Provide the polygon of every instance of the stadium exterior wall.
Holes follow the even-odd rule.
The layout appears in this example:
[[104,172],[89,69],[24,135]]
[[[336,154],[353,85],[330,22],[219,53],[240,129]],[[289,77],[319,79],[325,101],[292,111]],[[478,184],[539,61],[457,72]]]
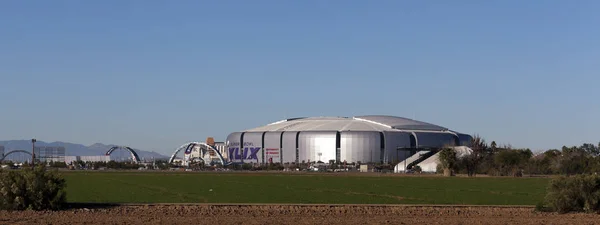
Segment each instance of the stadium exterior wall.
[[362,131],[350,131],[348,132],[340,132],[340,161],[355,162],[375,162],[382,161],[381,156],[385,149],[385,146],[382,146],[382,138],[380,132]]
[[283,146],[280,152],[281,152],[283,161],[283,163],[290,162],[297,162],[296,157],[297,143],[297,137],[299,134],[299,132],[295,132],[291,131],[293,132],[283,132],[282,137],[283,137],[281,141]]
[[403,160],[416,152],[416,148],[440,148],[446,145],[467,145],[470,140],[471,136],[446,129],[438,129],[439,126],[433,125],[398,117],[383,116],[381,121],[389,122],[400,121],[395,124],[408,123],[411,129],[398,129],[386,124],[381,124],[360,119],[338,118],[303,118],[278,122],[262,127],[239,132],[230,133],[225,143],[227,147],[226,156],[229,162],[238,163],[296,163],[321,161],[326,163],[330,161],[353,163],[380,163],[397,162]]
[[384,141],[385,145],[384,156],[383,162],[389,162],[400,161],[404,159],[404,154],[399,154],[398,148],[405,148],[416,147],[416,142],[411,146],[411,133],[405,132],[388,131],[384,133]]
[[279,163],[282,161],[281,158],[282,154],[281,153],[281,144],[282,132],[266,132],[264,138],[264,149],[265,161],[268,162],[275,163]]

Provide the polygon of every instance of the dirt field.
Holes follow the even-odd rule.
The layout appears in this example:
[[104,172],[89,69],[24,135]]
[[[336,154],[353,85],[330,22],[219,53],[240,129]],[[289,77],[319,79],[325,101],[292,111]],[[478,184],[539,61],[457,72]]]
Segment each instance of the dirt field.
[[238,224],[242,223],[249,224],[426,224],[566,224],[600,224],[600,215],[540,213],[535,212],[529,207],[502,207],[434,206],[377,206],[303,205],[128,205],[130,206],[94,207],[81,208],[55,212],[36,212],[32,211],[16,212],[0,211],[0,224]]

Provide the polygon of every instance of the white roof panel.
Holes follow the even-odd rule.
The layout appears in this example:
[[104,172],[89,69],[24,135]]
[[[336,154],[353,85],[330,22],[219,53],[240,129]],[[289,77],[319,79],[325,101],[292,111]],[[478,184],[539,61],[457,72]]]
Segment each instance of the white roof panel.
[[247,130],[244,132],[253,132],[276,131],[375,131],[394,130],[387,127],[367,122],[356,120],[352,118],[336,117],[315,117],[311,118],[296,119],[289,121],[282,121],[264,126]]
[[447,128],[432,124],[402,117],[391,116],[373,115],[367,116],[360,116],[354,117],[363,120],[370,122],[388,126],[395,129],[404,130],[416,130],[439,131],[447,131]]

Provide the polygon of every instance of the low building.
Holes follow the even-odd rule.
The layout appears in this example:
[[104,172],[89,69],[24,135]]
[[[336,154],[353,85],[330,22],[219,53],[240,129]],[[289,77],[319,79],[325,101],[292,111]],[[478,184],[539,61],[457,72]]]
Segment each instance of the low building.
[[226,142],[215,142],[213,147],[226,159],[227,155],[227,147],[225,143]]
[[360,165],[360,172],[373,172],[373,168],[374,169],[372,165],[364,164],[362,165]]
[[111,161],[110,156],[102,155],[98,156],[66,156],[64,157],[65,161],[65,163],[70,164],[76,161],[91,162],[107,162]]

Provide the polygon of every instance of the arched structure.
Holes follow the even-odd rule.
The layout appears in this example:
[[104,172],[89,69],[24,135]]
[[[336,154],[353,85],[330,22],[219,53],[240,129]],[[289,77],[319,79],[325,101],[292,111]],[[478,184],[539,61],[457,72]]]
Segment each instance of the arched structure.
[[199,148],[198,150],[199,156],[198,158],[202,159],[207,166],[213,161],[212,158],[216,157],[219,162],[223,165],[226,165],[225,161],[221,153],[213,147],[203,142],[190,142],[183,145],[176,149],[170,158],[168,162],[172,164],[176,156],[180,151],[185,149],[184,155],[190,156],[183,159],[188,158],[188,161],[192,159],[191,155],[195,148]]
[[0,162],[4,161],[5,158],[10,155],[16,153],[24,153],[29,155],[30,156],[31,156],[31,152],[24,150],[14,150],[12,151],[5,153],[7,154],[2,155],[1,159],[0,157]]
[[112,147],[107,151],[105,155],[109,156],[111,153],[118,149],[123,149],[129,152],[131,155],[133,159],[136,163],[140,163],[141,161],[138,155],[132,148],[125,146],[115,146],[113,147]]

